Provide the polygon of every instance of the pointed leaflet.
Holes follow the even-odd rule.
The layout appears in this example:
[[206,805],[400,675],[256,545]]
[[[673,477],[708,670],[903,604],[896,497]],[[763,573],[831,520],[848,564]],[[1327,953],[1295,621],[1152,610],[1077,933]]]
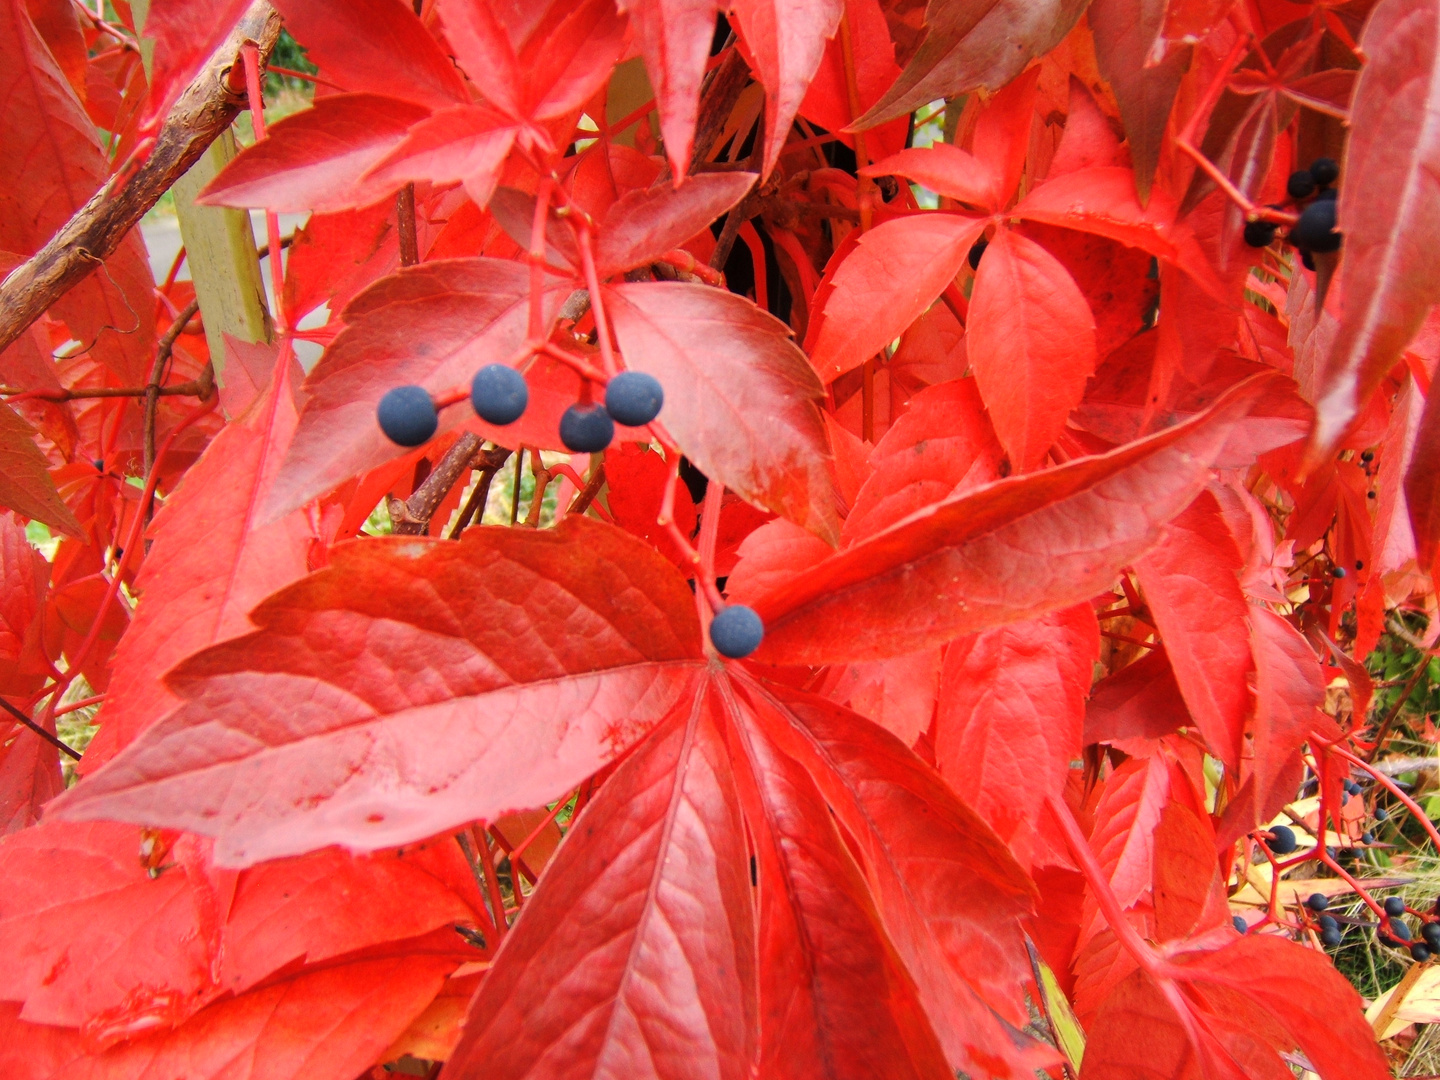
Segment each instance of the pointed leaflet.
[[646,67],[658,101],[661,132],[673,174],[682,178],[687,173],[697,118],[700,87],[715,30],[718,0],[617,0],[618,9],[627,14],[645,59]]
[[[307,398],[294,439],[272,493],[265,516],[272,517],[296,508],[357,474],[405,453],[382,435],[374,414],[380,398],[395,385],[418,384],[435,393],[467,385],[479,366],[511,357],[526,338],[530,271],[523,263],[485,258],[434,261],[405,269],[366,288],[343,312],[345,326],[305,381]],[[441,415],[441,431],[453,426],[470,410],[468,402]],[[557,305],[559,297],[549,291],[546,301]]]
[[1001,229],[986,249],[977,271],[968,320],[967,354],[997,435],[1016,471],[1029,471],[1041,463],[1080,398],[1096,364],[1095,323],[1087,301],[1064,266],[1040,245],[1010,230]]
[[466,1019],[461,1042],[445,1068],[452,1076],[503,1080],[543,1074],[558,1077],[743,1080],[748,1074],[756,1039],[755,939],[745,837],[725,746],[711,716],[713,696],[701,692],[688,711],[665,724],[631,755],[572,826],[540,889],[510,933]]
[[1209,463],[1269,380],[1264,376],[1241,384],[1196,418],[1102,456],[1080,459],[1038,474],[1009,478],[922,510],[892,528],[840,552],[757,603],[767,630],[757,659],[775,663],[824,663],[899,655],[967,633],[1032,617],[1086,600],[1108,586],[1119,571],[1159,541],[1162,525],[1192,501],[1209,478]]
[[1251,708],[1250,677],[1254,670],[1249,641],[1247,617],[1250,607],[1241,591],[1238,574],[1245,563],[1227,527],[1215,497],[1205,492],[1170,524],[1161,543],[1134,564],[1137,575],[1187,705],[1210,750],[1231,769],[1238,771],[1244,726]]
[[606,304],[626,366],[655,376],[667,390],[661,421],[696,467],[753,503],[770,509],[833,544],[838,536],[839,519],[827,436],[819,406],[824,392],[784,324],[737,295],[700,285],[680,283],[628,283],[605,287]]
[[[1191,721],[1164,649],[1157,647],[1119,671],[1107,676],[1095,684],[1086,712],[1084,744],[1102,742],[1123,746],[1133,740],[1157,740],[1178,730]],[[1132,747],[1127,753],[1138,754]]]
[[9,1009],[0,1008],[0,1071],[29,1080],[220,1080],[309,1080],[361,1076],[437,995],[457,961],[445,956],[422,955],[363,960],[294,974],[243,995],[215,1003],[173,1031],[147,1035],[96,1053],[71,1031],[25,1024]]
[[1290,623],[1267,609],[1251,606],[1248,611],[1251,642],[1255,665],[1255,712],[1253,724],[1253,769],[1255,808],[1262,814],[1280,794],[1276,787],[1287,772],[1286,765],[1314,730],[1323,730],[1332,723],[1320,710],[1326,697],[1321,667],[1312,648]]
[[1048,52],[1064,39],[1087,6],[1090,0],[930,0],[925,13],[926,39],[893,86],[855,125],[864,129],[905,114],[937,98],[965,93],[983,87],[993,91],[1010,82],[1034,58]]
[[61,499],[47,468],[47,462],[34,440],[37,432],[8,405],[0,403],[0,506],[14,511],[24,517],[40,521],[72,536],[81,536],[81,529],[73,514]]
[[597,273],[601,278],[643,265],[685,243],[745,197],[758,178],[753,172],[701,174],[689,179],[678,189],[665,185],[655,188],[627,192],[611,205],[600,225],[594,253]]
[[1434,383],[1425,404],[1410,465],[1404,479],[1404,489],[1414,540],[1417,559],[1422,569],[1434,571],[1437,567],[1437,550],[1440,546],[1440,393],[1435,392]]
[[407,181],[428,180],[436,184],[463,182],[466,193],[477,206],[485,206],[493,193],[499,171],[514,144],[518,128],[505,117],[485,107],[462,105],[438,111],[415,124],[402,139],[365,173],[363,181],[392,189]]
[[934,734],[936,764],[952,788],[961,793],[1003,840],[1011,841],[1024,823],[1033,821],[1046,796],[1062,794],[1072,761],[1081,755],[1084,708],[1099,650],[1099,631],[1093,608],[1083,604],[958,640],[947,648]]
[[884,730],[824,700],[789,692],[771,692],[746,681],[740,688],[745,701],[776,745],[802,764],[859,849],[888,934],[915,983],[921,1001],[951,1064],[974,1074],[1004,1071],[996,1063],[1011,1062],[1023,1076],[1025,1053],[1001,1023],[1024,1024],[1026,1014],[1019,990],[1029,972],[1019,920],[1032,910],[1033,894],[1025,875],[996,836],[918,758]]
[[367,94],[346,94],[319,98],[311,108],[275,123],[264,140],[245,149],[204,188],[199,201],[207,205],[254,207],[286,212],[335,212],[368,206],[393,193],[402,182],[367,178],[367,171],[403,139],[409,129],[429,115],[427,108],[410,102]]
[[999,171],[987,161],[967,151],[948,143],[936,143],[924,148],[906,148],[862,170],[862,175],[876,177],[889,175],[905,177],[937,193],[985,210],[998,210],[1006,195]]
[[725,702],[737,765],[737,781],[757,862],[759,890],[759,976],[761,1031],[758,1075],[820,1077],[830,1080],[867,1080],[878,1075],[895,1080],[941,1080],[953,1075],[919,1000],[917,990],[885,934],[870,893],[816,787],[803,768],[775,747],[749,702],[723,676],[714,684]]
[[[112,662],[115,678],[99,716],[101,731],[87,749],[83,771],[90,774],[150,724],[164,716],[179,700],[161,681],[164,674],[186,656],[212,644],[253,630],[247,614],[266,596],[305,574],[312,533],[301,510],[267,525],[258,525],[258,514],[296,426],[289,371],[277,366],[278,375],[252,410],[223,429],[166,502],[149,534],[155,538],[135,585],[143,598]],[[283,364],[290,364],[289,348],[282,349]]]
[[766,91],[765,153],[762,176],[770,173],[788,136],[793,119],[824,54],[826,41],[835,34],[844,10],[843,0],[811,0],[799,4],[783,0],[733,0],[730,9],[745,44],[754,58],[757,74]]
[[202,652],[171,675],[170,685],[186,701],[54,806],[67,816],[157,823],[217,836],[216,861],[236,866],[337,843],[360,851],[407,843],[469,821],[542,804],[576,785],[659,721],[689,695],[700,663],[693,597],[664,557],[621,531],[584,518],[567,517],[555,531],[472,528],[458,543],[407,539],[359,540],[333,550],[330,566],[277,594],[251,614],[260,631]]
[[929,308],[956,276],[984,226],[984,221],[947,213],[922,213],[886,221],[864,234],[839,264],[828,268],[817,297],[830,285],[833,289],[825,298],[823,315],[807,343],[813,365],[826,383],[877,354]]
[[1134,168],[1134,183],[1142,204],[1148,204],[1166,127],[1181,80],[1189,66],[1192,49],[1184,47],[1156,63],[1149,63],[1150,49],[1161,29],[1168,6],[1166,0],[1095,0],[1088,12],[1100,72],[1111,85],[1119,105]]
[[1440,299],[1440,278],[1432,255],[1440,241],[1440,5],[1433,0],[1384,0],[1372,13],[1360,45],[1367,59],[1353,97],[1345,162],[1345,183],[1340,190],[1337,225],[1344,237],[1339,284],[1343,305],[1339,328],[1319,376],[1315,445],[1318,451],[1332,449],[1418,331],[1430,308]]
[[[1094,812],[1095,822],[1089,841],[1117,899],[1124,909],[1131,908],[1150,891],[1154,875],[1155,855],[1155,834],[1170,792],[1170,769],[1165,755],[1157,753],[1145,758],[1130,758],[1115,768],[1106,780]],[[1106,927],[1092,890],[1087,886],[1076,949],[1082,949],[1098,933]]]
[[215,49],[220,45],[249,6],[248,0],[152,0],[136,10],[136,29],[141,36],[142,46],[149,49],[147,71],[149,86],[142,123],[143,129],[154,130]]

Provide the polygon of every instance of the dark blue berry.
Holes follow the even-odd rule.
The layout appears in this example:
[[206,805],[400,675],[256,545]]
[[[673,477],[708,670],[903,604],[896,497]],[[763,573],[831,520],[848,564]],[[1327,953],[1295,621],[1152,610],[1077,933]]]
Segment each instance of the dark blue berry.
[[1314,193],[1318,185],[1316,181],[1309,170],[1300,170],[1291,174],[1287,181],[1287,193],[1293,199],[1299,200],[1307,198]]
[[609,446],[614,434],[614,423],[603,406],[578,404],[568,408],[561,418],[559,431],[562,443],[574,453],[595,453]]
[[1312,162],[1309,172],[1315,184],[1324,187],[1334,184],[1339,175],[1339,165],[1333,158],[1321,157]]
[[982,238],[976,241],[972,246],[968,253],[967,259],[972,270],[977,270],[981,259],[988,246],[988,241]]
[[1429,960],[1431,955],[1431,951],[1427,945],[1422,943],[1417,942],[1410,945],[1410,953],[1414,961],[1422,963]]
[[1237,932],[1242,935],[1247,933],[1248,929],[1248,925],[1242,916],[1236,915],[1232,917],[1232,924]]
[[1338,929],[1326,929],[1321,932],[1320,939],[1323,945],[1332,948],[1339,946],[1342,941],[1342,932]]
[[713,645],[721,655],[734,659],[739,659],[751,654],[759,647],[764,635],[763,622],[755,611],[743,605],[733,605],[725,608],[716,615],[710,626],[710,636]]
[[1277,825],[1269,829],[1272,835],[1268,845],[1271,851],[1276,854],[1283,855],[1288,854],[1296,850],[1297,844],[1295,833],[1289,826]]
[[1375,844],[1375,837],[1373,833],[1369,831],[1367,831],[1361,834],[1360,843],[1367,846]]
[[1377,807],[1374,812],[1374,816],[1377,821],[1383,822],[1388,820],[1390,815],[1384,807]]
[[615,375],[607,385],[605,403],[606,410],[615,421],[626,426],[637,427],[647,424],[659,414],[664,400],[663,388],[656,378],[642,372],[626,371]]
[[1301,250],[1301,261],[1304,268],[1313,272],[1317,269],[1311,251],[1305,250]]
[[421,445],[433,437],[438,425],[438,414],[428,392],[420,386],[399,386],[387,392],[380,400],[377,411],[377,418],[383,433],[393,442],[401,446],[412,447]]
[[1333,201],[1337,199],[1338,193],[1334,188],[1327,188],[1319,191],[1315,197],[1316,201],[1325,200]]
[[1422,923],[1421,932],[1422,936],[1434,951],[1440,951],[1440,922],[1432,922]]
[[1346,577],[1346,569],[1342,566],[1337,566],[1333,568],[1333,576],[1337,578],[1342,578]]
[[1395,896],[1385,898],[1383,906],[1384,910],[1388,916],[1395,917],[1402,916],[1405,911],[1405,903],[1402,897]]
[[1274,241],[1277,230],[1276,223],[1260,220],[1246,222],[1243,233],[1244,240],[1247,245],[1256,248],[1268,247]]
[[1338,923],[1336,919],[1329,915],[1322,915],[1317,919],[1317,923],[1322,930],[1329,929],[1338,929]]
[[1336,217],[1334,200],[1315,200],[1301,212],[1299,219],[1289,235],[1290,241],[1306,252],[1324,253],[1336,251],[1340,247],[1341,235],[1335,231]]
[[1394,918],[1389,925],[1389,932],[1392,937],[1401,942],[1408,942],[1412,940],[1412,934],[1408,925],[1404,922]]
[[1329,905],[1328,897],[1325,894],[1316,892],[1307,899],[1306,904],[1312,911],[1321,912],[1327,909]]
[[517,370],[502,364],[489,364],[478,370],[472,381],[471,402],[476,414],[489,424],[500,426],[511,424],[523,415],[528,404],[528,388],[524,377]]

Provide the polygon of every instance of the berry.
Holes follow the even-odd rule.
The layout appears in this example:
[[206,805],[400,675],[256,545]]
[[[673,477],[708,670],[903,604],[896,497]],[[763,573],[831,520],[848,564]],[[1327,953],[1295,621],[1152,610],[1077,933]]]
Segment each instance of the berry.
[[1269,246],[1275,239],[1277,228],[1276,223],[1260,220],[1247,222],[1244,228],[1243,236],[1246,244],[1255,248],[1263,248]]
[[101,473],[105,473],[105,464],[103,459],[95,459],[92,463],[97,472]]
[[1367,831],[1361,834],[1360,843],[1367,846],[1375,844],[1375,838],[1373,832]]
[[1392,896],[1385,899],[1383,907],[1386,914],[1391,917],[1395,917],[1402,916],[1405,911],[1405,901],[1400,897],[1396,896]]
[[1333,567],[1333,576],[1337,578],[1344,578],[1346,575],[1346,569],[1342,566]]
[[1342,941],[1342,932],[1338,929],[1326,929],[1321,932],[1320,939],[1323,945],[1332,948],[1339,946]]
[[1354,567],[1357,572],[1364,569],[1364,564],[1363,560],[1358,560],[1358,558],[1355,562]]
[[1296,850],[1297,842],[1294,832],[1289,826],[1277,825],[1270,829],[1272,836],[1268,844],[1271,851],[1276,854],[1283,855],[1288,854]]
[[969,251],[967,258],[972,270],[977,270],[981,259],[988,246],[988,241],[982,238],[978,240],[974,243]]
[[1312,162],[1309,172],[1315,184],[1324,187],[1334,184],[1339,175],[1339,165],[1333,158],[1321,157]]
[[1340,247],[1341,237],[1335,230],[1336,217],[1334,200],[1315,200],[1301,212],[1299,219],[1289,235],[1290,241],[1306,252],[1326,253],[1336,251]]
[[1314,193],[1318,185],[1316,181],[1309,170],[1300,170],[1291,174],[1287,181],[1287,193],[1292,199],[1299,200],[1307,198]]
[[1417,942],[1410,945],[1409,950],[1413,960],[1423,963],[1429,959],[1431,955],[1431,951],[1426,944]]
[[1246,934],[1248,930],[1248,925],[1242,916],[1236,915],[1232,917],[1232,924],[1238,934]]
[[627,426],[638,427],[649,423],[659,414],[664,400],[663,388],[657,379],[647,374],[633,371],[625,371],[614,376],[607,385],[605,401],[606,410],[615,421]]
[[710,636],[713,645],[721,655],[734,659],[739,659],[749,655],[759,647],[764,635],[763,621],[751,608],[741,605],[733,605],[725,608],[716,615],[710,626]]
[[1322,915],[1317,919],[1317,923],[1322,930],[1331,929],[1338,929],[1338,921],[1329,915]]
[[577,405],[569,407],[562,416],[559,429],[562,443],[574,453],[595,453],[609,446],[614,434],[614,423],[602,405]]
[[1318,201],[1323,200],[1335,201],[1338,197],[1338,192],[1332,188],[1327,188],[1319,191],[1314,198]]
[[1362,462],[1368,463],[1374,460],[1374,451],[1367,449],[1360,454]]
[[1408,942],[1412,940],[1412,934],[1407,924],[1399,920],[1391,920],[1389,927],[1389,931],[1392,937],[1401,942]]
[[472,381],[471,402],[475,412],[483,420],[492,425],[503,426],[513,423],[523,415],[528,404],[528,388],[524,377],[514,369],[502,364],[489,364],[478,370]]
[[1440,951],[1440,922],[1427,922],[1422,924],[1421,931],[1422,936],[1431,947],[1433,951]]
[[1383,822],[1389,819],[1388,811],[1383,807],[1377,807],[1374,812],[1374,816],[1377,821]]
[[393,388],[382,397],[377,408],[377,418],[383,433],[393,442],[401,446],[412,447],[421,445],[433,437],[438,425],[438,415],[428,392],[421,387],[410,385]]
[[1316,265],[1311,254],[1308,250],[1301,250],[1301,261],[1304,268],[1313,272],[1316,270]]
[[1312,894],[1305,902],[1307,907],[1316,912],[1321,912],[1327,909],[1329,905],[1328,897],[1325,894],[1316,892]]

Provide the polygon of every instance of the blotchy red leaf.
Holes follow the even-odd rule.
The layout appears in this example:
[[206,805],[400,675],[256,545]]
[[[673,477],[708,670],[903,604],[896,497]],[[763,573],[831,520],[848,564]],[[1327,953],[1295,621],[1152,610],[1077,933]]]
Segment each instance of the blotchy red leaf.
[[1238,771],[1244,727],[1251,708],[1250,677],[1254,669],[1247,630],[1250,607],[1241,592],[1238,575],[1245,563],[1227,527],[1216,499],[1207,492],[1171,522],[1161,543],[1134,564],[1150,612],[1164,642],[1185,701],[1210,750],[1230,768]]
[[771,172],[787,137],[793,120],[824,54],[826,41],[835,34],[844,8],[844,0],[814,0],[801,4],[788,3],[783,0],[733,0],[731,10],[745,44],[754,57],[758,75],[766,90],[766,131],[763,176]]
[[317,100],[312,108],[281,120],[269,129],[267,138],[246,149],[204,188],[198,201],[208,205],[263,208],[279,212],[337,212],[371,205],[393,193],[403,181],[368,178],[367,171],[402,141],[407,131],[430,114],[426,107],[412,102],[365,93],[327,96]]
[[602,278],[646,264],[670,250],[678,248],[742,199],[752,188],[757,177],[753,172],[701,174],[688,179],[679,189],[668,186],[627,192],[611,205],[600,225],[595,251],[596,272]]
[[[406,452],[384,438],[374,415],[379,400],[393,385],[416,384],[438,393],[468,384],[478,366],[510,357],[526,338],[530,273],[522,263],[482,258],[430,261],[381,280],[357,296],[342,314],[346,326],[305,381],[307,398],[293,442],[269,500],[267,518],[290,511],[356,475]],[[471,412],[468,401],[441,413],[441,432],[455,426]],[[565,291],[551,288],[545,296],[557,308]]]
[[1072,761],[1081,755],[1085,703],[1099,651],[1099,627],[1092,607],[1082,604],[953,642],[947,650],[934,732],[936,764],[947,781],[1012,848],[1022,827],[1035,819],[1046,797],[1062,794]]
[[1096,364],[1095,323],[1087,301],[1064,266],[1040,245],[1012,231],[1001,229],[986,249],[977,273],[969,314],[967,350],[977,383],[997,435],[1016,471],[1028,471],[1041,464],[1072,410],[1078,405]]
[[430,110],[470,101],[469,93],[455,65],[409,6],[389,0],[282,0],[276,5],[285,18],[286,26],[327,80],[347,91],[370,93],[412,102]]
[[191,469],[159,514],[151,532],[155,540],[134,586],[144,596],[117,650],[114,663],[115,680],[98,717],[102,728],[85,752],[83,772],[92,772],[180,701],[161,680],[181,659],[208,646],[253,630],[248,614],[264,597],[304,575],[313,534],[303,510],[261,526],[258,516],[295,429],[296,415],[291,391],[290,350],[286,348],[275,378],[252,410],[226,427]]
[[842,551],[758,603],[767,634],[756,659],[777,663],[825,663],[896,655],[998,625],[1030,618],[1084,601],[1107,587],[1119,570],[1157,543],[1162,526],[1195,498],[1209,477],[1209,463],[1263,388],[1264,378],[1240,384],[1203,415],[1103,456],[1081,459],[1035,475],[1010,478],[921,510],[894,527]]
[[1356,86],[1349,123],[1350,131],[1337,213],[1344,244],[1339,279],[1343,305],[1338,332],[1318,378],[1316,450],[1332,449],[1418,332],[1430,308],[1440,299],[1440,281],[1432,255],[1440,239],[1440,11],[1431,0],[1386,0],[1374,9],[1360,44],[1367,60]]
[[994,91],[1008,83],[1026,67],[1033,58],[1049,51],[1066,36],[1088,5],[1081,0],[934,0],[926,8],[927,35],[923,43],[888,93],[856,123],[866,128],[909,112],[936,98],[967,92],[983,87]]
[[143,40],[151,49],[147,70],[149,90],[142,119],[142,129],[156,129],[176,99],[246,11],[248,0],[211,0],[197,3],[192,0],[155,0],[144,8],[136,26]]
[[750,502],[774,511],[833,544],[839,535],[839,517],[828,438],[819,406],[824,391],[784,324],[735,294],[699,285],[680,283],[628,283],[607,286],[603,294],[626,365],[656,377],[667,392],[660,420],[695,466]]
[[878,1076],[900,1080],[946,1080],[953,1075],[911,980],[885,933],[868,889],[813,781],[803,767],[776,748],[749,703],[727,682],[716,681],[728,714],[731,736],[742,756],[737,781],[757,860],[759,891],[759,975],[761,1034],[758,1071],[761,1076],[793,1075],[862,1080]]
[[788,692],[770,693],[751,682],[739,690],[771,740],[802,765],[859,848],[887,932],[916,985],[918,995],[952,1065],[967,1072],[1024,1075],[1040,1065],[1038,1048],[1012,1038],[1004,1024],[1022,1025],[1026,1014],[1019,990],[1029,972],[1019,922],[1032,909],[1034,895],[1027,878],[1000,840],[913,754],[884,730],[829,702]]
[[81,527],[60,496],[48,472],[46,459],[35,442],[36,431],[8,405],[0,403],[0,506],[15,511],[24,517],[40,521],[72,536],[82,536]]
[[984,226],[984,221],[947,213],[922,213],[887,221],[862,235],[847,256],[827,270],[816,297],[825,296],[823,313],[806,343],[813,365],[826,383],[877,354],[928,309],[955,277]]
[[739,1080],[748,1075],[757,1037],[755,934],[744,830],[732,779],[729,754],[712,717],[714,694],[701,691],[687,713],[670,720],[629,757],[571,828],[537,893],[509,935],[465,1021],[464,1035],[445,1069],[456,1077],[515,1078],[534,1076],[538,1064],[547,1076]]
[[366,960],[300,973],[238,997],[217,1002],[174,1031],[152,1035],[97,1053],[87,1053],[84,1042],[68,1030],[25,1024],[10,1008],[0,1010],[0,1068],[9,1076],[35,1080],[243,1080],[308,1080],[357,1076],[367,1069],[437,994],[457,962],[440,955]]
[[687,174],[697,116],[700,86],[715,28],[718,0],[617,0],[617,8],[628,15],[643,54],[650,80],[656,91],[662,136],[674,175],[683,177]]
[[689,698],[701,664],[693,596],[664,557],[616,528],[569,516],[553,531],[471,528],[458,543],[412,539],[360,540],[334,549],[329,566],[272,597],[252,614],[258,632],[204,651],[171,675],[170,685],[185,702],[53,806],[63,816],[158,823],[217,836],[216,861],[239,866],[337,843],[363,851],[411,842],[465,822],[543,803],[572,788]]

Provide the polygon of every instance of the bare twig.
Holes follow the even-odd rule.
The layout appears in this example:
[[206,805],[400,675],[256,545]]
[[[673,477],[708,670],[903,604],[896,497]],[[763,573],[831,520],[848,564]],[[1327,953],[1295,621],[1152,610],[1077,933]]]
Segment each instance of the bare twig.
[[[179,313],[159,341],[155,358],[145,390],[145,405],[143,423],[143,473],[147,478],[154,464],[156,415],[164,369],[172,354],[174,343],[188,322],[199,310],[199,299],[192,299]],[[213,368],[206,367],[211,372],[213,381]]]
[[1428,660],[1424,656],[1400,692],[1393,705],[1383,719],[1377,730],[1373,745],[1365,757],[1366,762],[1372,762],[1382,747],[1394,722],[1400,714],[1428,666]]
[[481,439],[466,431],[442,458],[422,484],[406,501],[391,498],[388,505],[392,520],[394,535],[424,535],[435,512],[455,483],[469,470],[471,462],[481,448]]
[[132,227],[193,164],[242,109],[244,98],[236,58],[243,44],[254,42],[267,57],[280,33],[280,16],[263,0],[257,0],[173,106],[146,161],[116,190],[117,180],[103,186],[38,253],[15,269],[0,285],[0,351],[17,339],[41,314],[115,252]]
[[448,539],[457,540],[465,528],[478,519],[482,519],[489,493],[494,477],[510,456],[511,450],[502,447],[482,452],[480,456],[481,461],[480,478],[461,512],[460,516],[450,534]]
[[396,197],[399,254],[401,266],[412,266],[418,264],[419,260],[416,218],[415,189],[413,181],[401,188]]
[[0,706],[22,724],[27,727],[47,742],[53,745],[59,750],[77,761],[82,757],[81,753],[73,749],[6,700],[0,697]]
[[695,172],[696,164],[707,159],[750,78],[749,69],[737,47],[715,69],[706,85],[699,105],[697,126],[692,148],[690,172]]

